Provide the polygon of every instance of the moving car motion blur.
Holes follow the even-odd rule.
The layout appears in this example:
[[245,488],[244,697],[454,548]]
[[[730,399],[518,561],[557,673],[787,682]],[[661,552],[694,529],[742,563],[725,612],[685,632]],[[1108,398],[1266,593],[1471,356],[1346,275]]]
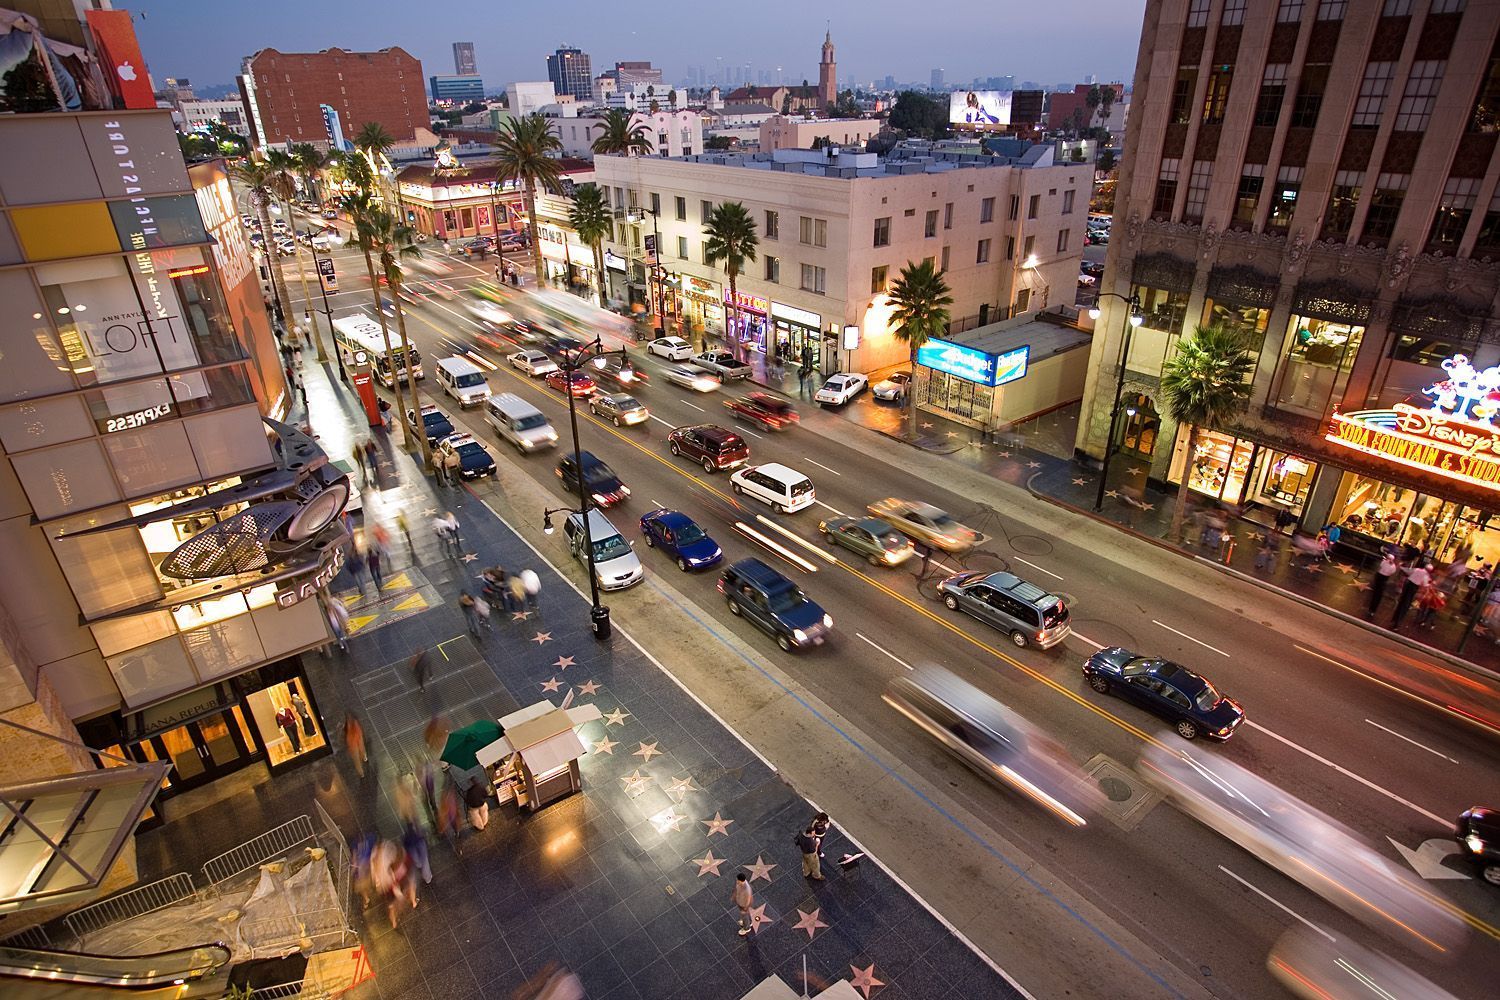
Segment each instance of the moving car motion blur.
[[1347,938],[1331,941],[1306,928],[1297,927],[1287,931],[1277,940],[1267,959],[1267,969],[1290,993],[1306,1000],[1456,1000],[1454,996],[1388,956],[1364,947]]

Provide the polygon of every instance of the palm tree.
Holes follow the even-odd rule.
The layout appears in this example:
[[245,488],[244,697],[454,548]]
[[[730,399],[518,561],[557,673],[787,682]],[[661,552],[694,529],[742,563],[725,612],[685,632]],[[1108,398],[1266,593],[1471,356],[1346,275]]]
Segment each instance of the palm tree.
[[[403,429],[403,444],[409,451],[412,446],[412,435],[410,423],[407,418],[402,387],[396,373],[398,356],[392,347],[384,310],[381,306],[379,284],[374,270],[373,255],[378,251],[375,235],[380,226],[374,219],[377,214],[384,212],[368,191],[362,190],[342,197],[340,206],[349,216],[354,225],[354,238],[365,259],[375,305],[376,316],[380,326],[386,354],[391,366],[392,383],[397,403],[397,415]],[[425,442],[425,430],[422,436]]]
[[[383,178],[382,164],[390,166],[384,155],[395,146],[395,140],[380,122],[366,122],[360,127],[353,141],[353,145],[366,159],[371,179]],[[395,203],[401,211],[398,217],[404,219],[405,215],[400,196],[399,186],[393,179],[391,184]]]
[[703,229],[706,240],[704,247],[705,263],[712,267],[722,261],[730,291],[730,300],[737,303],[737,279],[745,262],[755,262],[759,242],[756,222],[740,202],[724,202],[714,208]]
[[1191,339],[1179,341],[1175,354],[1162,367],[1159,386],[1167,411],[1175,422],[1189,425],[1189,438],[1183,475],[1172,517],[1169,538],[1179,538],[1190,491],[1188,482],[1196,457],[1201,429],[1220,427],[1244,410],[1251,395],[1249,380],[1253,373],[1255,360],[1244,337],[1239,331],[1217,324],[1197,326]]
[[[405,369],[407,388],[415,410],[419,405],[413,365],[409,363],[411,348],[406,326],[402,298],[403,271],[401,259],[420,256],[420,250],[415,242],[416,230],[400,221],[398,217],[383,208],[377,208],[372,211],[363,211],[356,220],[356,237],[362,248],[368,243],[367,265],[372,255],[378,255],[382,273],[390,290],[401,341],[400,358]],[[417,434],[425,467],[431,460],[430,444],[423,428]],[[398,406],[404,406],[399,387],[399,377],[393,368],[392,384],[397,386]],[[378,286],[371,276],[379,300]],[[410,447],[409,429],[406,446]]]
[[289,323],[291,319],[291,310],[280,259],[274,248],[269,208],[276,195],[272,189],[272,179],[276,172],[263,159],[247,158],[244,162],[233,165],[230,169],[232,176],[247,188],[256,211],[263,239],[261,250],[267,262],[274,295],[283,323]]
[[[948,307],[953,301],[942,273],[929,258],[921,262],[908,262],[892,284],[888,296],[893,308],[891,319],[894,337],[908,346],[911,367],[914,377],[918,352],[929,340],[946,332],[949,319]],[[910,434],[915,439],[917,416],[915,401],[909,397],[903,401],[909,410]]]
[[562,151],[561,141],[550,129],[549,121],[539,113],[502,121],[495,143],[497,172],[499,180],[521,184],[530,229],[532,254],[537,285],[542,286],[545,282],[540,242],[537,238],[536,187],[555,193],[560,190],[559,180],[560,164],[548,154]]
[[290,146],[289,151],[295,162],[297,174],[302,183],[304,193],[322,204],[321,174],[331,164],[331,156],[310,143],[297,143]]
[[575,188],[569,211],[569,223],[579,239],[592,249],[600,308],[606,307],[606,274],[603,259],[602,243],[612,230],[612,216],[605,202],[602,189],[594,183],[587,183]]
[[592,143],[592,149],[595,154],[621,154],[625,155],[646,154],[652,151],[645,124],[632,121],[633,113],[622,109],[608,109],[597,126],[599,133]]
[[[292,202],[296,195],[299,164],[295,156],[287,151],[271,150],[265,153],[265,161],[270,172],[269,178],[270,188],[282,203],[282,211],[295,237],[296,227],[292,212]],[[301,260],[302,244],[294,238],[293,242],[294,255],[303,293],[304,319],[316,346],[318,363],[326,363],[329,359],[325,345],[312,315],[310,294],[306,271]],[[271,236],[267,230],[267,245],[269,249]]]

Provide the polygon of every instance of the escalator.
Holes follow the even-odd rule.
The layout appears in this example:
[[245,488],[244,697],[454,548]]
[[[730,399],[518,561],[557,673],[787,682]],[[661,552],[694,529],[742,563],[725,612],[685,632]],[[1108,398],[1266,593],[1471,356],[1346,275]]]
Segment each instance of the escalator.
[[126,956],[4,946],[0,946],[0,994],[8,1000],[60,1000],[64,998],[112,996],[192,998],[221,996],[226,987],[231,950],[224,943],[212,943],[154,953]]

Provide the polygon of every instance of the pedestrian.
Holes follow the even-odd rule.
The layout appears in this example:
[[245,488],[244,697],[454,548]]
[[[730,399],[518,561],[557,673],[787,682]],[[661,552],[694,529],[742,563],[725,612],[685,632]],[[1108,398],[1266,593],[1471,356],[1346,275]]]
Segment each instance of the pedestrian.
[[1426,563],[1416,559],[1406,571],[1406,580],[1398,597],[1391,623],[1392,629],[1399,626],[1420,590],[1431,582],[1431,575]]
[[292,361],[292,346],[290,340],[286,338],[282,338],[280,344],[280,352],[284,362],[289,371]]
[[479,778],[474,778],[466,789],[464,795],[464,802],[467,808],[470,825],[481,831],[486,828],[489,817],[489,791],[486,780]]
[[291,705],[294,711],[299,718],[303,737],[310,740],[316,736],[316,731],[313,720],[307,705],[300,693],[294,691],[290,699]]
[[1278,548],[1275,536],[1269,532],[1262,538],[1254,563],[1255,569],[1259,572],[1266,572],[1274,569],[1275,562]]
[[524,575],[512,575],[508,581],[506,604],[507,608],[513,611],[521,611],[525,609],[528,597],[528,592],[524,580]]
[[450,486],[456,487],[461,485],[462,477],[461,461],[456,450],[447,452],[443,459],[447,483]]
[[351,576],[355,581],[362,597],[367,564],[362,555],[357,550],[352,558],[348,559],[345,564]]
[[379,478],[378,459],[378,449],[372,438],[366,438],[364,445],[364,452],[369,472],[370,480],[378,485]]
[[458,599],[458,603],[465,618],[468,632],[476,638],[480,638],[478,615],[475,598],[466,590],[462,590]]
[[451,514],[446,513],[433,518],[433,530],[442,544],[446,547],[456,548],[457,525]]
[[366,563],[375,585],[377,592],[383,587],[383,577],[381,567],[381,551],[379,546],[371,543],[366,554]]
[[1416,601],[1419,613],[1415,623],[1418,627],[1429,628],[1435,627],[1435,617],[1438,611],[1442,610],[1446,604],[1446,598],[1441,589],[1430,583],[1420,589]]
[[461,545],[458,518],[450,511],[446,511],[442,516],[446,529],[445,537],[447,542],[456,553]]
[[811,826],[813,831],[819,839],[819,856],[822,856],[821,846],[822,842],[831,826],[831,820],[829,816],[826,812],[819,812],[813,818]]
[[293,363],[296,367],[300,368],[302,364],[303,346],[300,340],[294,337],[292,344],[292,357]]
[[407,899],[411,907],[415,908],[418,902],[415,892],[415,887],[410,878],[410,865],[406,852],[401,846],[390,841],[382,841],[375,849],[371,862],[372,877],[376,890],[386,901],[388,914],[392,928],[396,928],[402,900]]
[[432,880],[429,847],[426,835],[420,825],[408,821],[404,827],[402,837],[402,846],[409,858],[414,892],[415,888],[414,884],[416,875],[419,871],[424,884],[430,884]]
[[425,691],[425,685],[430,675],[431,668],[427,650],[422,650],[413,656],[410,662],[410,668],[420,690]]
[[424,741],[433,755],[439,755],[445,747],[450,728],[445,719],[441,715],[434,713],[424,729]]
[[492,630],[491,621],[492,608],[488,601],[481,596],[477,596],[473,598],[473,607],[479,623],[483,628],[487,632]]
[[347,642],[349,635],[350,617],[347,609],[338,597],[326,596],[325,605],[330,626],[341,650],[347,652]]
[[1383,599],[1384,594],[1391,579],[1400,568],[1395,551],[1388,548],[1384,552],[1372,581],[1371,594],[1365,617],[1372,620]]
[[362,724],[358,716],[352,712],[347,712],[344,724],[344,742],[359,777],[364,778],[368,753],[365,735]]
[[354,887],[359,894],[366,909],[370,906],[373,889],[373,853],[378,839],[372,834],[365,834],[357,837],[352,845],[351,856]]
[[748,935],[752,929],[750,910],[753,903],[753,891],[745,873],[741,872],[736,874],[736,881],[733,888],[732,899],[739,911],[739,921],[738,934],[743,937]]
[[798,847],[802,854],[802,872],[804,877],[820,881],[825,879],[821,872],[820,865],[820,838],[813,823],[809,823],[808,828],[797,835],[795,839]]
[[365,456],[363,450],[360,446],[356,445],[352,454],[359,468],[361,476],[361,481],[368,483],[369,479],[369,474],[367,469]]
[[402,533],[408,544],[409,550],[414,553],[414,546],[409,528],[409,524],[403,510],[398,509],[395,515],[395,522],[397,527]]
[[284,372],[286,380],[286,384],[290,387],[295,388],[296,384],[295,373],[294,369],[290,360],[288,359],[284,368]]
[[275,721],[282,730],[292,747],[292,755],[299,754],[301,750],[301,742],[298,730],[299,722],[296,715],[290,707],[283,706],[275,714]]
[[445,780],[441,791],[438,796],[437,815],[437,826],[439,834],[447,840],[456,853],[459,852],[459,840],[463,832],[464,824],[464,809],[462,797],[451,780]]
[[430,458],[430,465],[440,485],[445,486],[451,485],[448,477],[447,466],[444,458],[440,451],[432,451]]
[[539,611],[539,593],[541,585],[538,574],[532,569],[528,568],[521,573],[521,578],[524,586],[526,606],[528,611]]
[[310,413],[310,408],[308,400],[306,386],[299,376],[296,386],[304,412]]
[[390,428],[392,404],[383,398],[378,399],[378,410],[380,417],[382,429],[388,432]]

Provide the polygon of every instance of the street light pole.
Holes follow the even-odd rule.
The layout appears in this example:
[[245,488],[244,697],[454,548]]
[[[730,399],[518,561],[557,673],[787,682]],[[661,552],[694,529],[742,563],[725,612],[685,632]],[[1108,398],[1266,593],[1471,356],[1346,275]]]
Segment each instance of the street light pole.
[[[595,340],[572,351],[563,351],[560,366],[565,376],[565,391],[567,396],[577,484],[578,507],[575,512],[581,516],[591,599],[590,620],[595,640],[606,641],[611,637],[610,610],[601,603],[589,518],[591,500],[582,463],[576,411],[576,402],[572,389],[572,375],[578,372],[592,354],[596,364],[603,362],[603,346],[597,335]],[[558,511],[545,511],[544,516],[544,531],[550,524],[550,514]]]
[[655,258],[653,262],[653,274],[656,278],[657,290],[657,317],[654,331],[658,340],[665,335],[665,305],[664,284],[661,278],[661,263],[663,251],[660,241],[658,225],[658,212],[651,209],[645,209],[652,216],[655,253]]
[[[315,272],[323,303],[323,313],[328,324],[331,336],[335,336],[331,308],[328,298],[323,274],[318,268],[318,258],[316,246],[310,243],[310,251],[314,261]],[[335,342],[334,353],[341,380],[347,384],[348,378],[342,358],[342,353]],[[332,256],[329,252],[328,258],[332,264]]]
[[1094,508],[1096,512],[1101,511],[1107,487],[1107,479],[1114,448],[1116,425],[1123,390],[1126,361],[1133,329],[1141,324],[1143,317],[1139,310],[1139,299],[1136,295],[1126,296],[1120,293],[1107,292],[1096,294],[1094,306],[1090,310],[1091,317],[1097,319],[1100,314],[1098,303],[1100,299],[1108,297],[1121,299],[1128,307],[1122,333],[1122,342],[1118,360],[1116,386],[1110,416],[1108,433]]

